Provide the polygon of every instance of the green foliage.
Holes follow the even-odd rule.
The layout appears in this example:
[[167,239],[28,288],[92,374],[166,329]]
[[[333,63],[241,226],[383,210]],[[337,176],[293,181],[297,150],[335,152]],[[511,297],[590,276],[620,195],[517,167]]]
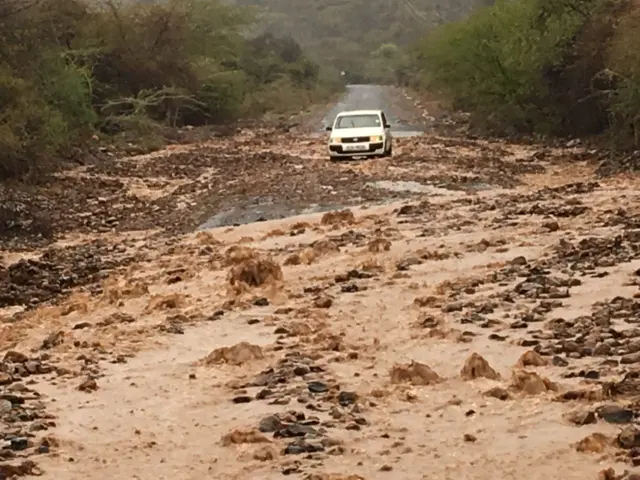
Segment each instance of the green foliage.
[[[631,7],[625,0],[500,0],[490,7],[484,8],[466,20],[443,26],[416,44],[411,53],[412,62],[419,67],[411,73],[421,86],[439,91],[452,100],[455,106],[472,112],[478,124],[495,131],[504,133],[535,132],[546,134],[584,134],[597,133],[609,127],[611,118],[617,119],[620,125],[627,123],[640,112],[640,55],[635,47],[640,36],[638,15],[626,15]],[[607,71],[613,71],[604,88],[600,87]],[[624,21],[616,28],[617,20],[624,17]]]
[[111,0],[97,3],[86,0],[0,0],[0,179],[31,172],[47,158],[55,157],[98,127],[104,132],[156,137],[162,126],[195,125],[232,120],[244,114],[280,109],[286,104],[297,109],[306,106],[270,96],[258,100],[257,92],[286,92],[294,102],[306,102],[321,90],[318,66],[307,58],[296,41],[287,36],[269,35],[247,38],[246,34],[254,19],[250,11],[218,0],[169,0],[165,2],[134,2]]
[[331,68],[338,78],[341,71],[346,71],[348,82],[394,82],[396,75],[389,65],[400,62],[402,55],[398,51],[392,62],[384,62],[377,56],[382,45],[395,45],[403,47],[416,40],[420,35],[442,23],[462,18],[478,6],[487,4],[490,0],[450,0],[443,2],[436,0],[401,0],[391,2],[387,0],[235,0],[238,4],[256,6],[261,14],[261,23],[266,31],[288,34],[295,38],[314,61]]
[[613,81],[606,92],[609,96],[611,104],[612,120],[622,140],[627,140],[628,146],[636,149],[640,148],[640,52],[637,47],[640,41],[640,11],[635,10],[623,18],[617,29],[617,33],[612,40],[609,52],[608,64],[610,75]]

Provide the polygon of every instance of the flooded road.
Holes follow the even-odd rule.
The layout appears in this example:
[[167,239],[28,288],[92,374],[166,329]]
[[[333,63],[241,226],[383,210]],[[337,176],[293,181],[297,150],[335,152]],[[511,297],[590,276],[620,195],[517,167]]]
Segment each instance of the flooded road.
[[[416,190],[415,185],[402,182],[388,186],[390,179],[388,174],[371,178],[372,182],[365,184],[359,180],[352,181],[350,185],[336,185],[335,180],[319,185],[328,196],[327,201],[320,203],[299,202],[295,198],[285,201],[269,192],[265,195],[235,199],[234,203],[216,213],[199,226],[199,230],[218,227],[240,225],[261,221],[281,219],[301,214],[316,213],[351,206],[366,201],[377,204],[384,204],[397,199],[399,195],[404,196],[431,191],[436,187],[427,183]],[[349,85],[345,94],[325,116],[316,133],[308,136],[315,139],[313,144],[293,145],[292,153],[307,159],[300,161],[296,168],[300,170],[311,165],[316,169],[318,161],[326,164],[326,168],[338,173],[346,169],[353,171],[369,162],[384,164],[389,160],[378,159],[353,161],[342,164],[333,164],[326,161],[324,149],[325,127],[332,124],[337,114],[346,110],[383,110],[387,116],[391,126],[393,136],[397,138],[395,145],[396,152],[402,152],[402,145],[411,145],[411,138],[423,135],[423,126],[410,123],[408,119],[414,119],[419,116],[419,112],[408,110],[406,100],[401,107],[401,92],[390,87],[375,85]],[[344,195],[335,189],[352,188],[352,195]],[[369,194],[365,195],[360,194],[363,189],[369,190]],[[358,177],[367,178],[367,174],[361,173]],[[314,163],[309,163],[308,158],[312,158]]]
[[408,116],[409,112],[403,109],[392,96],[398,93],[388,87],[376,85],[348,85],[346,93],[341,99],[327,114],[323,120],[323,127],[332,125],[335,118],[341,111],[356,110],[383,110],[387,116],[390,123],[393,135],[397,137],[404,137],[421,135],[423,131],[423,127],[419,125],[412,125],[408,123],[408,118],[412,118],[414,115]]
[[[638,468],[640,331],[638,327],[640,179],[632,175],[610,179],[598,177],[593,156],[582,150],[433,134],[397,138],[392,158],[329,163],[324,137],[257,129],[150,156],[120,159],[59,173],[61,197],[51,196],[37,204],[56,211],[68,229],[52,247],[10,251],[0,269],[0,323],[3,369],[0,373],[0,429],[4,443],[0,479],[39,475],[44,480],[85,480],[88,476],[117,480],[281,479],[312,480],[402,479],[547,480],[561,472],[562,480],[632,480],[623,472]],[[371,108],[380,95],[368,87],[353,96],[356,108]],[[193,233],[206,219],[212,228]]]
[[[129,240],[101,230],[61,255],[10,266],[0,287],[32,302],[47,293],[33,290],[63,277],[90,275],[55,306],[41,305],[19,316],[8,312],[1,318],[5,370],[0,387],[6,452],[19,451],[4,461],[5,472],[42,472],[42,480],[129,479],[340,480],[390,479],[547,480],[562,471],[562,480],[626,479],[633,477],[598,473],[609,467],[619,473],[637,467],[638,382],[631,369],[638,364],[638,270],[640,266],[640,238],[637,234],[638,180],[594,182],[593,163],[565,149],[425,135],[398,139],[396,155],[389,159],[331,163],[325,157],[323,139],[270,131],[202,145],[191,153],[123,160],[101,176],[155,189],[160,199],[143,203],[150,210],[173,207],[176,223],[200,207],[215,228],[182,235],[139,231]],[[131,188],[123,190],[121,203],[130,202]],[[283,220],[257,221],[297,213],[301,215]],[[321,211],[351,204],[360,206],[325,213]],[[120,211],[111,207],[107,213],[119,220]],[[177,178],[185,183],[170,192]]]

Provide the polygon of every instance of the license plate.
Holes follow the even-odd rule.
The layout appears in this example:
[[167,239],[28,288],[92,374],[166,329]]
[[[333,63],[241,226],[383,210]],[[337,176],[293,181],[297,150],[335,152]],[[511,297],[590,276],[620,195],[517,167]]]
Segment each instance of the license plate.
[[344,145],[344,150],[347,151],[360,151],[367,150],[368,146],[369,145],[363,144],[354,144],[352,145]]

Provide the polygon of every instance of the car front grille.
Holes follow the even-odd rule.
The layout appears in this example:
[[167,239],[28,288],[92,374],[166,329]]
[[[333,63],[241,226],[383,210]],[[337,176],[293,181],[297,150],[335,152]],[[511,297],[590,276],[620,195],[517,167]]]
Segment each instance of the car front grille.
[[341,139],[342,143],[351,143],[368,142],[370,139],[369,135],[365,137],[346,137]]

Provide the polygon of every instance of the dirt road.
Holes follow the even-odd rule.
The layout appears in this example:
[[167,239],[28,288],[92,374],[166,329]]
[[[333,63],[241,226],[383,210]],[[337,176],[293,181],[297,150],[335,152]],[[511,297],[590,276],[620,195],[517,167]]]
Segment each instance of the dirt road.
[[[325,159],[323,138],[273,132],[246,132],[200,145],[60,174],[63,184],[83,183],[52,244],[7,242],[0,277],[2,363],[0,404],[4,442],[0,478],[41,473],[44,479],[82,480],[91,477],[117,479],[352,479],[632,479],[639,462],[640,432],[636,426],[640,394],[639,270],[638,179],[632,176],[597,178],[591,154],[576,147],[561,149],[428,135],[397,140],[394,158],[332,164]],[[250,223],[247,214],[219,217],[227,209],[254,213],[264,195],[289,208],[272,216],[297,215]],[[217,214],[219,227],[193,232],[194,228]],[[97,184],[113,186],[94,193]]]

